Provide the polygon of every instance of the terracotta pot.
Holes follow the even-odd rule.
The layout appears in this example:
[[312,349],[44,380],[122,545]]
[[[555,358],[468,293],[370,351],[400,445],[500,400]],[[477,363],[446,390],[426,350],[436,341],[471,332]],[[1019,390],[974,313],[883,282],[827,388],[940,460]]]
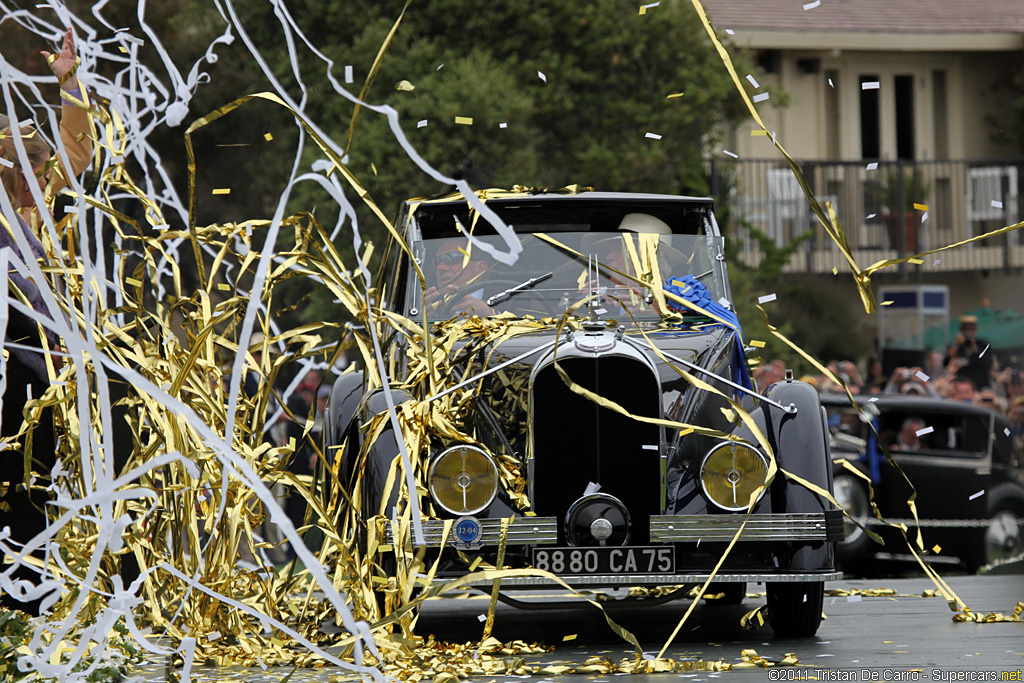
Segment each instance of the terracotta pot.
[[908,212],[902,215],[904,232],[901,239],[901,225],[900,216],[896,214],[888,214],[884,216],[890,247],[900,252],[916,253],[917,248],[916,231],[916,222],[917,216],[915,212]]

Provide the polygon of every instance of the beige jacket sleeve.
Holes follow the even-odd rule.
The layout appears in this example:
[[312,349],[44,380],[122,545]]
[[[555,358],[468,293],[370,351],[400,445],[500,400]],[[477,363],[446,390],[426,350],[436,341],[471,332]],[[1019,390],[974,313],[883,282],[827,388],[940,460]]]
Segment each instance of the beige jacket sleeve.
[[[92,159],[93,149],[93,142],[90,136],[89,113],[87,109],[63,100],[60,127],[61,139],[67,152],[70,169],[65,168],[62,158],[62,167],[67,171],[66,176],[77,176],[87,169]],[[65,188],[69,184],[61,174],[56,174],[53,180],[53,195]]]

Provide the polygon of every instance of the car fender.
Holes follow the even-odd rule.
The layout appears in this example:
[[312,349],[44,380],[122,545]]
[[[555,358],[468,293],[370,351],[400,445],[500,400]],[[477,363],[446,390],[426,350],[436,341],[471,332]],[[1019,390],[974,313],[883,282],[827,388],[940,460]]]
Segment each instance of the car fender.
[[[342,374],[338,377],[333,384],[325,411],[324,426],[324,433],[325,441],[328,446],[339,445],[349,431],[351,423],[363,398],[363,389],[364,373],[359,371]],[[329,459],[333,453],[329,450]]]
[[[818,395],[813,387],[803,382],[792,380],[785,380],[772,385],[766,392],[767,397],[781,405],[796,408],[795,412],[790,412],[768,405],[762,407],[762,422],[766,438],[774,450],[779,472],[771,485],[770,494],[771,513],[811,513],[835,508],[829,500],[784,474],[783,470],[832,494],[832,465],[827,426]],[[834,543],[817,542],[804,544],[793,544],[783,562],[791,571],[816,571],[835,568]]]
[[[389,420],[381,432],[366,448],[366,461],[363,473],[364,514],[373,515],[379,511],[383,498],[389,472],[395,459],[401,455],[393,428]],[[353,431],[361,433],[360,428],[375,416],[388,411],[388,400],[384,390],[376,390],[366,395],[360,403],[357,412],[359,423],[349,426]],[[391,398],[395,406],[414,399],[410,394],[402,390],[391,390]],[[397,479],[391,491],[388,504],[384,509],[389,510],[396,503],[400,483]],[[355,458],[360,448],[349,448],[346,457]]]

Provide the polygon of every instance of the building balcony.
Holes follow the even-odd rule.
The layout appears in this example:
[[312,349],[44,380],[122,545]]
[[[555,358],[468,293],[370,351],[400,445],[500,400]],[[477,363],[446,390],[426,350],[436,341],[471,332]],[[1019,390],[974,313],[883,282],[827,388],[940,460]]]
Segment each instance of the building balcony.
[[[1024,161],[946,161],[893,162],[797,161],[811,190],[822,206],[831,201],[858,265],[865,267],[882,260],[908,256],[958,242],[1021,221],[1019,201]],[[819,223],[789,166],[779,160],[715,159],[706,163],[714,196],[727,198],[728,207],[718,206],[725,234],[740,242],[740,259],[754,266],[764,257],[758,242],[750,237],[751,228],[758,230],[781,246],[810,231],[809,237],[790,258],[786,272],[831,273],[834,268],[847,269],[847,261]],[[921,267],[929,271],[997,271],[1024,268],[1024,241],[1017,230],[926,257]]]

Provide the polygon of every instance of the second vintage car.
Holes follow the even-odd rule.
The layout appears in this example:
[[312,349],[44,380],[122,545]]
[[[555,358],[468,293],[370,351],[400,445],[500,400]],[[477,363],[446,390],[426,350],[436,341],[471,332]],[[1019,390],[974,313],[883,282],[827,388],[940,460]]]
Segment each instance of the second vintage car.
[[[848,522],[846,536],[837,549],[843,567],[865,569],[877,557],[912,556],[902,532],[890,525],[907,525],[907,537],[914,543],[920,530],[927,557],[959,562],[971,570],[1024,554],[1024,486],[1020,475],[1024,472],[1024,460],[1006,418],[982,406],[942,398],[891,394],[857,397],[857,407],[844,395],[832,394],[821,397],[830,420],[833,459],[846,459],[861,475],[856,474],[837,462],[834,472],[835,496],[854,520],[880,536],[885,545],[876,544],[861,527]],[[869,481],[876,507],[883,519],[878,519],[869,504]],[[915,494],[916,521],[907,502]],[[888,451],[899,470],[885,458]]]
[[[325,423],[328,453],[339,453],[338,480],[352,498],[362,550],[427,547],[425,563],[435,583],[466,574],[483,564],[536,571],[500,580],[502,590],[551,587],[547,572],[576,588],[695,586],[715,575],[713,591],[742,601],[746,583],[766,584],[769,622],[777,635],[812,636],[820,624],[825,581],[841,578],[834,561],[834,543],[842,537],[842,514],[819,492],[833,490],[828,431],[817,393],[810,385],[788,378],[756,394],[748,377],[742,331],[733,311],[724,246],[710,198],[588,192],[485,192],[468,199],[460,195],[408,202],[400,218],[401,239],[391,244],[381,303],[362,346],[381,349],[382,364],[342,376],[333,387]],[[389,582],[397,561],[379,562],[379,586]],[[742,399],[752,403],[748,421],[737,408]]]

